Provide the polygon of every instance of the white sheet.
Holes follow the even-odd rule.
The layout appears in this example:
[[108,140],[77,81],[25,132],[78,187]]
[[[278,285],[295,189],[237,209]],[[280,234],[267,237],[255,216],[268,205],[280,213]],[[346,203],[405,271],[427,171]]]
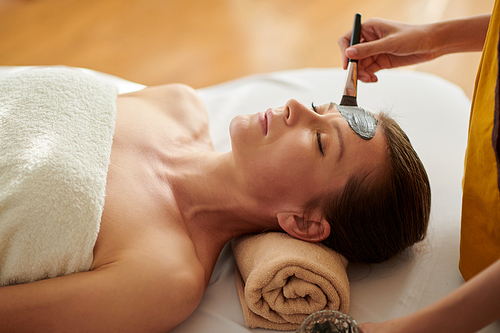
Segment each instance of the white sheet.
[[[392,70],[380,72],[378,84],[360,84],[358,103],[365,108],[376,112],[382,109],[389,109],[408,134],[427,169],[432,187],[432,202],[431,219],[428,238],[413,250],[383,264],[373,265],[349,265],[348,272],[351,283],[351,315],[359,322],[371,321],[376,322],[411,313],[439,299],[462,284],[463,280],[458,270],[458,253],[461,198],[461,184],[470,102],[460,88],[436,76],[417,72]],[[253,76],[198,90],[208,107],[211,123],[211,133],[217,151],[226,151],[230,149],[228,125],[234,115],[242,113],[253,113],[283,105],[289,98],[295,98],[307,104],[314,103],[340,102],[345,74],[341,69],[304,69]],[[272,332],[266,329],[246,329],[237,294],[234,273],[234,259],[230,250],[227,246],[219,258],[209,286],[199,306],[187,320],[171,332],[176,333],[211,332],[225,333]],[[119,86],[121,93],[136,90],[144,87],[112,76],[94,72],[94,74]],[[483,329],[483,333],[500,332],[500,322]],[[0,67],[0,73],[17,69]]]

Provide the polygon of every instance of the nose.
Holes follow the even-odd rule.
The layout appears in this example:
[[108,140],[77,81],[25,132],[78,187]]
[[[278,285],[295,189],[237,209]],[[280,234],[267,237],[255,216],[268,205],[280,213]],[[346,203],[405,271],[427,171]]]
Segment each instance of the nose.
[[314,111],[308,108],[298,101],[294,99],[291,99],[286,102],[284,110],[284,115],[286,118],[286,123],[290,126],[294,125],[301,119],[305,119],[311,117],[318,116]]

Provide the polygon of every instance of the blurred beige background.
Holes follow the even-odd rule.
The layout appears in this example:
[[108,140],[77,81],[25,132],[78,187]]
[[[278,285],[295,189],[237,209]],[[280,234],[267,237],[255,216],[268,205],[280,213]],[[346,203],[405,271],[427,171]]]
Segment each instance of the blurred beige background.
[[[423,23],[491,12],[494,0],[290,0],[0,0],[0,65],[64,65],[88,68],[112,74],[146,85],[180,82],[199,88],[250,74],[307,67],[341,67],[341,58],[336,40],[352,27],[353,16],[357,12],[361,13],[364,20],[375,16],[412,23]],[[461,86],[470,98],[472,92],[476,70],[480,57],[479,53],[451,55],[409,68],[434,73]]]

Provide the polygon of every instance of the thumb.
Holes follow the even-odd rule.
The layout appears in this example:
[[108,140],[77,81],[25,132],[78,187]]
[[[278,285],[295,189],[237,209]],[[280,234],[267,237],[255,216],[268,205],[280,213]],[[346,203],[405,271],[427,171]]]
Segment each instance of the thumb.
[[381,39],[373,41],[357,44],[350,47],[346,49],[346,56],[351,59],[361,59],[383,53],[390,53],[391,51],[387,42],[385,39]]

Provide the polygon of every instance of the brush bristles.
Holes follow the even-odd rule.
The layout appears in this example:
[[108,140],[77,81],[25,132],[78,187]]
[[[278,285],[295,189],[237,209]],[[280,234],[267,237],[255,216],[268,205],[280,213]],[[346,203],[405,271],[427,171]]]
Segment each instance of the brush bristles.
[[357,103],[356,97],[353,96],[343,95],[341,100],[340,105],[351,106],[358,106]]

